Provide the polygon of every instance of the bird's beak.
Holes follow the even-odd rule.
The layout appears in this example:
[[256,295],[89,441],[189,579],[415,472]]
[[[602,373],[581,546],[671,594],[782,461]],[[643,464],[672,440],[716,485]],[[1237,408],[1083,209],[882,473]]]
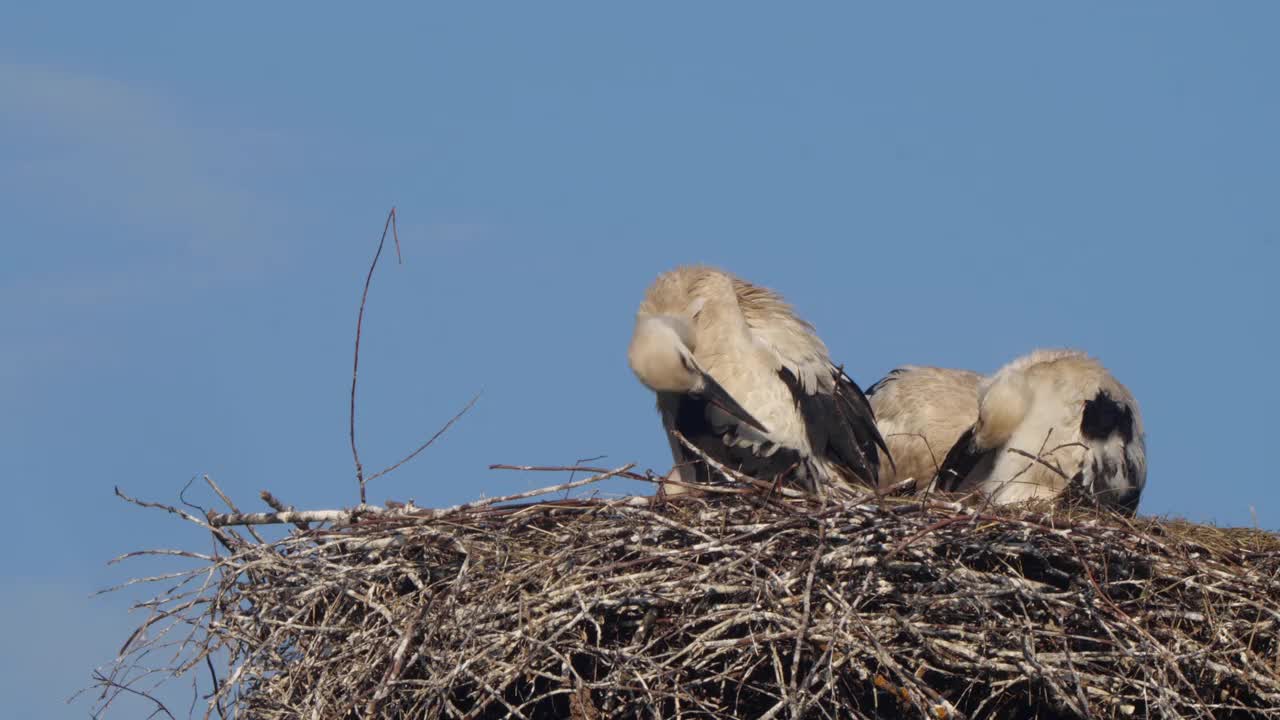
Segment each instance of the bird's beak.
[[768,433],[767,429],[738,403],[727,391],[708,374],[702,373],[704,386],[699,393],[709,402],[730,415],[763,433]]

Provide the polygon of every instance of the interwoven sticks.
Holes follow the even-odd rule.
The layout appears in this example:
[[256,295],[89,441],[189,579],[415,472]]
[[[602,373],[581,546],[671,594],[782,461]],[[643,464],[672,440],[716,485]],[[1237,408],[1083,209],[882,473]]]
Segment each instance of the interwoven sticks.
[[567,500],[512,505],[472,504],[448,512],[407,510],[369,513],[262,543],[214,526],[228,550],[217,557],[196,557],[187,584],[163,594],[149,608],[159,618],[132,645],[113,678],[125,678],[130,659],[184,630],[192,633],[180,656],[189,670],[202,670],[205,657],[230,656],[209,704],[211,715],[261,718],[502,717],[647,718],[836,717],[1280,717],[1280,537],[1264,532],[1092,515],[1083,510],[972,510],[953,503],[864,498],[822,502],[726,493],[658,502]]

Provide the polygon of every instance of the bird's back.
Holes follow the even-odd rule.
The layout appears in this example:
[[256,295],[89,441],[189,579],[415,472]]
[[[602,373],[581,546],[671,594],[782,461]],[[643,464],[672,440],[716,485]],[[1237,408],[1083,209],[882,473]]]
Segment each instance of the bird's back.
[[[980,489],[997,502],[1014,502],[1027,499],[1056,496],[1087,475],[1098,475],[1098,483],[1122,482],[1126,491],[1114,494],[1122,503],[1135,505],[1145,479],[1145,451],[1141,422],[1135,399],[1098,361],[1082,352],[1067,350],[1040,350],[1013,361],[983,382],[979,390],[979,423],[962,438],[972,443],[971,468],[966,477],[954,483],[957,490]],[[1104,415],[1105,427],[1097,431],[1095,418]],[[953,455],[962,459],[965,449],[957,447]],[[1129,493],[1131,483],[1137,485],[1135,493]],[[1104,503],[1116,498],[1100,497]]]
[[892,371],[867,391],[878,426],[892,455],[894,464],[881,457],[880,485],[887,486],[912,477],[921,489],[933,478],[947,453],[963,432],[976,421],[978,414],[978,391],[982,376],[972,371],[924,366],[902,366]]

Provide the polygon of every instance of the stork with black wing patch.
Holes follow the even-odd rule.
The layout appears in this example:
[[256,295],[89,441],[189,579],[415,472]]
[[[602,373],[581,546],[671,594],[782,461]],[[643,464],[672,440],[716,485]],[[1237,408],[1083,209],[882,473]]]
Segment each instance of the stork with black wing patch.
[[713,481],[715,473],[676,439],[673,430],[714,461],[757,478],[788,482],[815,493],[830,487],[876,486],[880,467],[878,449],[888,450],[875,425],[874,413],[858,385],[831,361],[826,345],[778,294],[711,267],[685,266],[660,275],[649,288],[639,310],[628,359],[639,380],[655,392],[679,479],[703,483]]
[[1145,435],[1136,398],[1096,360],[1077,350],[1036,351],[1012,362],[982,382],[979,391],[978,420],[960,436],[943,461],[934,486],[945,491],[978,490],[998,504],[1054,496],[1069,490],[1128,514],[1135,513],[1146,481]]

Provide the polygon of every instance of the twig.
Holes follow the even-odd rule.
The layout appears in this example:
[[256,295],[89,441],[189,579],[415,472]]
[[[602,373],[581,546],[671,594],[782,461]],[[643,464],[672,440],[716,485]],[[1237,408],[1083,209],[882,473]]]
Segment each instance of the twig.
[[[811,608],[813,584],[819,561],[825,548],[826,532],[826,523],[818,525],[818,539],[809,566],[806,578],[803,599],[803,613],[797,631],[791,666],[791,690],[794,695],[800,688],[798,684],[800,661],[803,648],[811,619]],[[799,708],[795,707],[794,716],[800,717]]]
[[463,512],[485,508],[500,504],[554,493],[598,482],[611,477],[622,476],[635,464],[631,463],[619,468],[579,480],[523,492],[465,503],[441,509],[426,509],[407,506],[392,508],[364,505],[345,510],[302,511],[269,513],[245,513],[215,514],[210,517],[210,524],[217,527],[307,522],[350,523],[361,517],[411,521],[430,521]]
[[[612,473],[618,477],[641,481],[651,481],[651,477],[631,472],[620,472],[605,468],[586,466],[543,466],[496,464],[492,464],[487,467],[492,470],[505,470],[547,472],[571,472]],[[634,467],[633,462],[625,467]]]
[[373,274],[384,247],[388,227],[392,230],[398,260],[402,261],[396,225],[397,212],[394,205],[389,212],[373,259],[369,267],[360,300],[355,337],[353,364],[353,374],[350,395],[349,424],[349,439],[359,485],[359,500],[362,505],[367,502],[363,469],[359,456],[355,435],[356,396],[363,318]]
[[205,660],[207,667],[211,677],[213,691],[212,695],[214,707],[218,714],[219,718],[225,719],[225,712],[220,699],[218,692],[221,686],[215,669],[213,665],[212,658],[206,655]]
[[[597,456],[581,458],[574,461],[575,466],[588,462],[593,462],[607,457],[607,455],[602,454]],[[572,481],[577,471],[571,471],[568,480]],[[563,498],[566,499],[569,497],[567,490]]]
[[[235,526],[277,524],[333,523],[337,524],[348,523],[363,515],[393,515],[392,512],[376,506],[364,506],[341,510],[325,510],[272,512],[214,514],[210,518],[210,524],[216,528]],[[407,513],[394,513],[398,515]]]
[[[213,490],[224,503],[232,513],[240,513],[239,509],[231,499],[227,496],[213,479],[206,473],[203,478],[208,486]],[[259,543],[264,543],[265,541],[256,531],[252,526],[246,528],[252,537]]]
[[95,679],[106,687],[127,693],[147,700],[155,704],[156,708],[156,712],[162,712],[172,720],[176,720],[175,716],[166,707],[163,702],[148,693],[117,682],[100,673],[95,673]]
[[[260,492],[260,498],[270,507],[280,513],[294,512],[295,508],[282,502],[271,493],[265,489]],[[309,530],[310,526],[304,522],[297,522],[293,524],[299,529],[305,531]]]
[[[916,432],[903,432],[901,433],[892,433],[884,437],[886,440],[890,437],[912,437],[921,440],[924,444],[930,456],[931,462],[934,468],[932,476],[936,476],[940,471],[940,464],[932,448],[928,438],[925,434]],[[912,478],[919,483],[922,478]]]
[[469,402],[424,443],[408,455],[399,461],[367,478],[365,484],[393,471],[409,461],[429,447],[472,408],[480,397],[482,393],[477,393]]
[[409,646],[419,626],[429,607],[429,603],[423,603],[421,608],[411,621],[404,629],[392,657],[392,662],[382,680],[370,699],[365,712],[366,716],[373,717],[378,703],[384,699],[390,690],[391,685],[399,679],[404,667],[404,661]]
[[1041,457],[1027,452],[1017,448],[1007,448],[1008,452],[1022,456],[1042,465],[1051,470],[1064,479],[1069,481],[1070,479],[1061,469],[1052,465]]
[[205,523],[189,513],[168,505],[136,499],[127,495],[116,485],[113,489],[116,496],[130,503],[145,508],[161,509],[198,525],[207,526]]

